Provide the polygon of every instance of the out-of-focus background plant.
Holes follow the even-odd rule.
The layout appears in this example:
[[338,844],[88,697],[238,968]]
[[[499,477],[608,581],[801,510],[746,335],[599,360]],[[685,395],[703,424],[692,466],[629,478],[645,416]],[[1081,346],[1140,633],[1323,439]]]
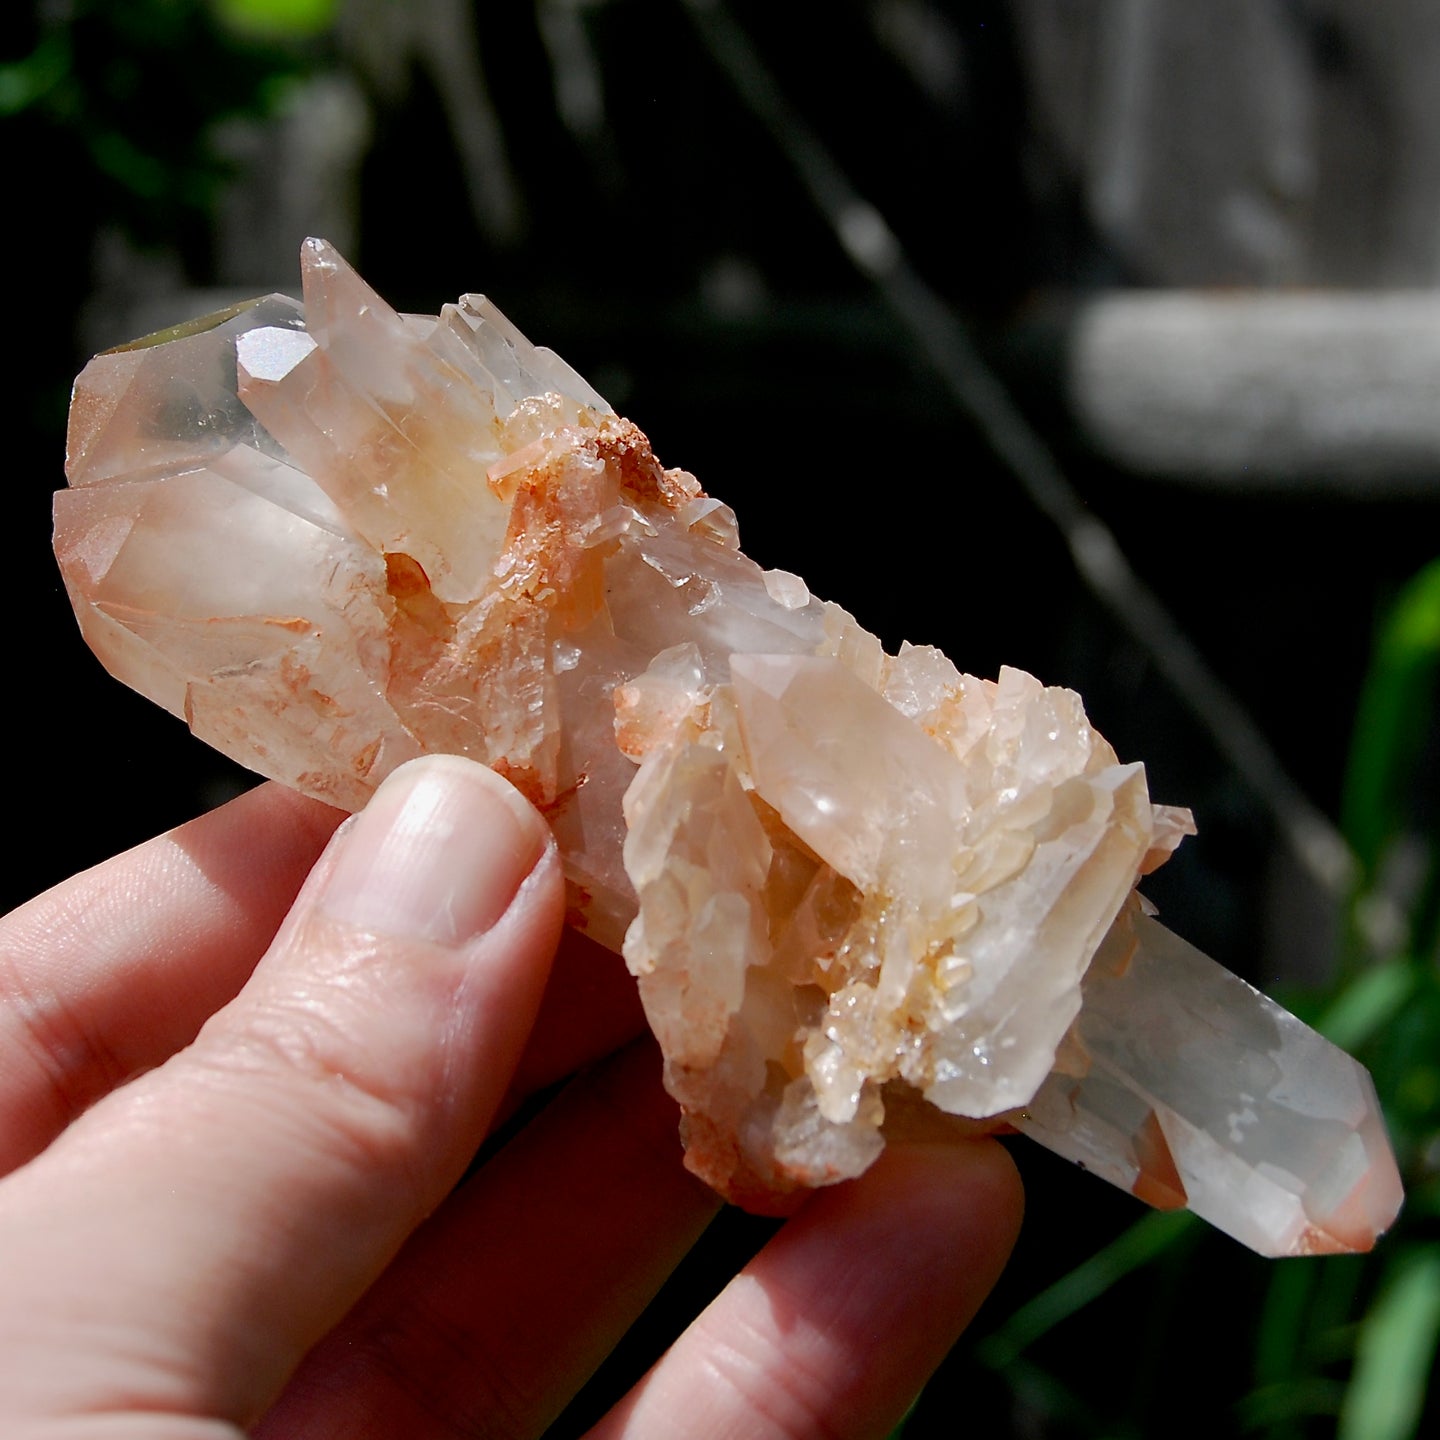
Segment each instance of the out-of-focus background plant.
[[[1411,1190],[1402,1221],[1371,1257],[1265,1263],[1182,1216],[1156,1215],[1020,1145],[1031,1213],[1014,1265],[978,1325],[919,1401],[903,1433],[1070,1437],[1199,1433],[1384,1440],[1428,1434],[1440,1418],[1440,900],[1435,709],[1440,613],[1440,11],[1426,0],[841,0],[820,7],[717,0],[15,0],[0,28],[0,138],[9,184],[7,327],[15,505],[9,754],[45,774],[52,794],[0,897],[5,905],[232,792],[242,781],[167,719],[120,691],[83,652],[46,552],[48,492],[59,483],[68,382],[89,352],[247,295],[294,286],[301,236],[327,234],[395,304],[420,311],[483,287],[537,340],[554,346],[739,513],[748,550],[851,608],[888,640],[933,641],[980,674],[1009,662],[1076,689],[1123,757],[1145,758],[1156,798],[1194,806],[1201,832],[1149,887],[1171,925],[1358,1053],[1374,1071]],[[555,1433],[573,1434],[709,1293],[765,1226],[727,1215]]]
[[[1249,1347],[1250,1373],[1222,1372],[1234,1432],[1286,1437],[1335,1433],[1343,1440],[1395,1440],[1427,1433],[1436,1411],[1431,1391],[1440,1345],[1440,1064],[1440,929],[1436,908],[1440,858],[1436,825],[1433,727],[1440,665],[1440,565],[1437,560],[1404,585],[1382,615],[1359,703],[1343,795],[1344,833],[1357,863],[1352,895],[1344,908],[1345,936],[1335,975],[1324,985],[1271,987],[1291,1009],[1371,1067],[1410,1188],[1405,1213],[1376,1253],[1367,1257],[1332,1257],[1273,1265],[1259,1305],[1229,1304],[1223,1295],[1202,1306],[1211,1321],[1239,1330]],[[1201,1251],[1214,1243],[1188,1214],[1156,1214],[1138,1219],[1106,1248],[1022,1304],[976,1347],[978,1362],[1002,1375],[1014,1393],[1042,1396],[1042,1409],[1086,1415],[1077,1433],[1153,1433],[1140,1412],[1123,1416],[1072,1388],[1064,1364],[1050,1368],[1029,1358],[1043,1336],[1077,1323],[1135,1271],[1175,1272],[1196,1282],[1209,1271]]]

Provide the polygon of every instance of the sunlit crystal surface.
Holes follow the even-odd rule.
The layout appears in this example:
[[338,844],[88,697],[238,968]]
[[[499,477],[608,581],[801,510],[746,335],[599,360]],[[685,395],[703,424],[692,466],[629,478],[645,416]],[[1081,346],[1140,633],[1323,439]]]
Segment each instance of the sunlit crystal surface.
[[1266,1254],[1367,1247],[1399,1207],[1399,1182],[1368,1077],[1355,1063],[1140,912],[1133,886],[1191,830],[1188,813],[1150,803],[1142,766],[1120,763],[1072,695],[1012,669],[989,681],[962,674],[936,649],[906,646],[896,656],[793,574],[761,570],[739,551],[734,516],[685,473],[660,467],[643,435],[552,353],[531,346],[484,297],[468,296],[435,318],[395,314],[322,241],[303,249],[305,306],[274,296],[92,360],[76,384],[65,491],[56,497],[56,552],[86,638],[107,666],[241,763],[333,804],[356,809],[394,766],[427,750],[467,754],[504,772],[547,812],[563,850],[575,922],[625,955],[666,1058],[667,1084],[682,1106],[689,1165],[733,1200],[782,1211],[806,1188],[860,1174],[919,1106],[993,1126],[1011,1123],[1156,1205],[1184,1205]]
[[1083,1009],[1065,1044],[1069,1052],[1016,1122],[1025,1133],[1164,1209],[1184,1205],[1264,1254],[1287,1255],[1365,1250],[1393,1218],[1402,1196],[1371,1079],[1363,1067],[1276,1005],[1129,903],[1083,982]]

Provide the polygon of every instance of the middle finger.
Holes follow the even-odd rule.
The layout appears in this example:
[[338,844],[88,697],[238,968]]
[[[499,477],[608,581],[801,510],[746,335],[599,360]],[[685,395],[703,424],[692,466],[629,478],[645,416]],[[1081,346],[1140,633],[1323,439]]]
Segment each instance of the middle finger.
[[256,1440],[363,1440],[434,1434],[540,1434],[631,1326],[718,1209],[718,1198],[683,1169],[675,1106],[661,1087],[658,1054],[647,1039],[579,1079],[452,1198],[417,1235],[346,1320],[311,1353],[280,1402],[255,1431]]

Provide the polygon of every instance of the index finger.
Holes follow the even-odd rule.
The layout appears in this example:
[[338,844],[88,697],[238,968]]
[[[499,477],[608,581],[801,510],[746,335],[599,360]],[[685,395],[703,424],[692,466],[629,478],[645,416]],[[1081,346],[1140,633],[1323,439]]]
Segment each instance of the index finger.
[[274,784],[264,784],[223,806],[65,882],[0,919],[0,1174],[8,1173],[41,1150],[82,1111],[129,1076],[158,1065],[193,1039],[203,1021],[239,993],[343,814]]
[[[233,999],[250,976],[343,814],[269,782],[201,817],[70,879],[0,919],[0,1176],[38,1154],[82,1112],[129,1077],[159,1065],[192,1041],[207,1018]],[[565,932],[536,1025],[514,1079],[516,1100],[623,1045],[644,1028],[638,996],[620,958],[573,931]]]

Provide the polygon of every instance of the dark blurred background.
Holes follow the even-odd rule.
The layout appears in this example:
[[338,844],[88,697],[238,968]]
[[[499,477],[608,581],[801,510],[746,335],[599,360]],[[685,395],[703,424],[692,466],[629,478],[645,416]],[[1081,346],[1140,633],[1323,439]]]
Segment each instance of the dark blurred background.
[[[1239,972],[1319,1010],[1387,964],[1408,968],[1376,1025],[1428,999],[1435,958],[1413,917],[1432,920],[1436,771],[1426,661],[1392,713],[1405,766],[1381,756],[1391,828],[1367,848],[1352,834],[1357,709],[1374,678],[1377,637],[1440,542],[1440,8],[1421,0],[833,0],[825,6],[733,0],[408,0],[15,0],[0,23],[0,146],[8,181],[10,386],[18,386],[16,667],[10,686],[9,751],[46,797],[25,808],[4,906],[236,792],[245,779],[102,673],[81,644],[47,549],[49,493],[61,483],[68,384],[89,353],[250,294],[296,287],[302,236],[327,235],[398,308],[430,312],[465,290],[486,290],[534,340],[554,347],[739,515],[747,552],[800,574],[886,640],[935,643],[979,675],[1010,663],[1077,690],[1122,757],[1145,759],[1156,799],[1193,806],[1201,832],[1148,888],[1170,924]],[[1420,1205],[1389,1269],[1339,1261],[1277,1285],[1270,1266],[1211,1236],[1130,1229],[1137,1207],[1043,1156],[1019,1151],[1030,1182],[1031,1216],[1011,1277],[912,1417],[906,1435],[1330,1434],[1398,1440],[1422,1427],[1433,1348],[1434,1209]],[[1431,1340],[1392,1382],[1414,1402],[1391,1420],[1365,1409],[1365,1321],[1412,1277],[1409,1317]],[[1433,1193],[1440,1074],[1429,1031],[1406,1042],[1406,1165]],[[730,1256],[764,1231],[732,1218],[667,1299],[675,1315],[701,1302]],[[664,1319],[601,1387],[643,1362]]]

